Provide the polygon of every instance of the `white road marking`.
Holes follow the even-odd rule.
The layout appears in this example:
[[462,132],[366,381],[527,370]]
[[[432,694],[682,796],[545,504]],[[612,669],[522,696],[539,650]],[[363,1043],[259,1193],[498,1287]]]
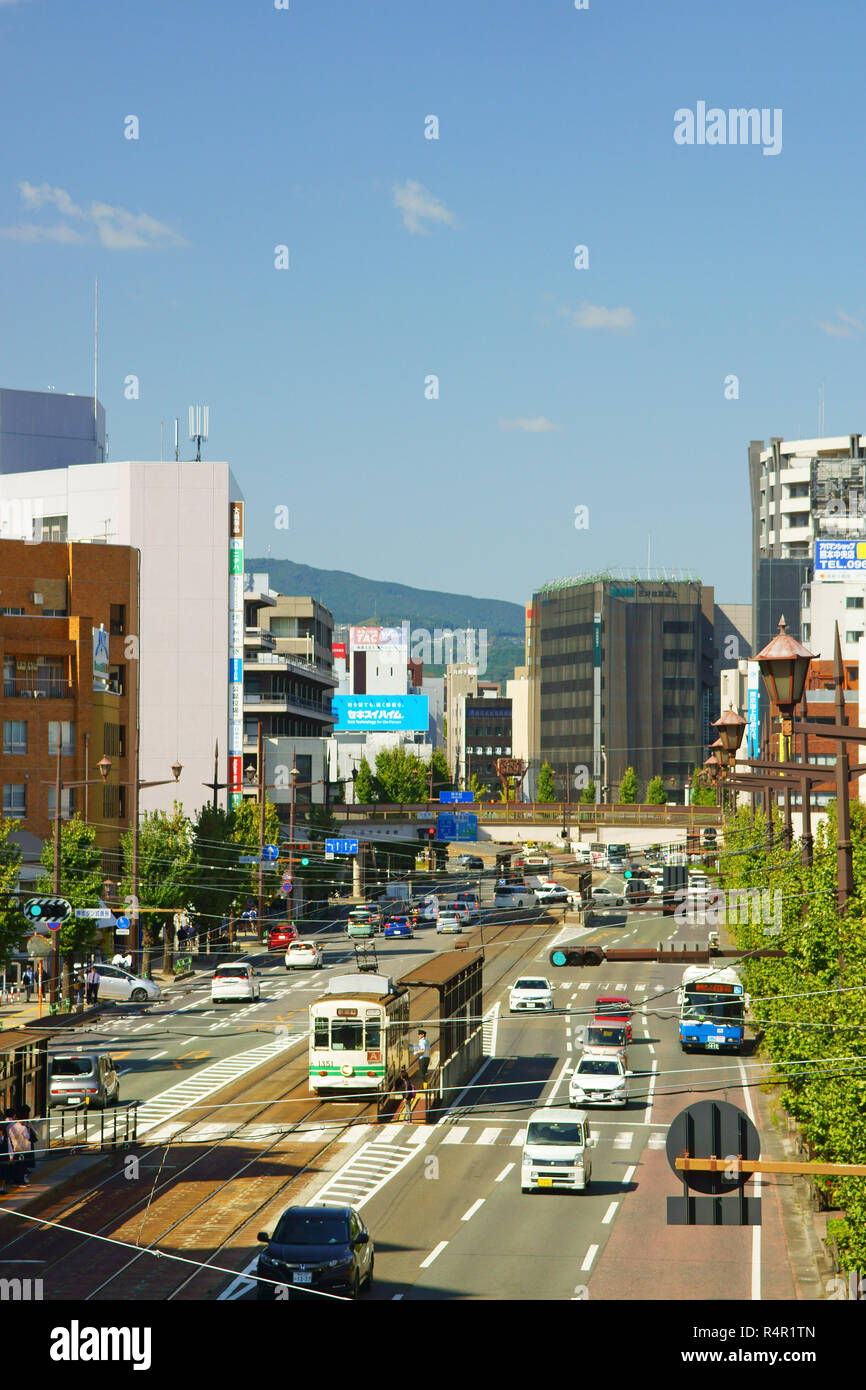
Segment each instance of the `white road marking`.
[[589,989],[591,987],[589,982],[581,982],[578,986],[579,990]]
[[651,1054],[655,1055],[655,1049],[653,1044],[649,1042],[648,1046],[648,1049]]
[[619,1205],[619,1201],[612,1201],[602,1219],[602,1224],[610,1224],[616,1212]]
[[523,1129],[519,1129],[510,1141],[510,1146],[515,1147],[522,1147],[525,1141],[525,1135],[526,1131]]
[[424,1268],[429,1267],[438,1256],[446,1247],[448,1243],[447,1241],[441,1241],[434,1249],[421,1263],[420,1268]]
[[622,1131],[615,1136],[613,1143],[614,1149],[624,1149],[630,1147],[635,1135],[630,1131]]
[[484,1205],[485,1199],[481,1198],[476,1200],[463,1216],[461,1219],[464,1223],[470,1219],[480,1207]]
[[589,1270],[591,1267],[599,1248],[598,1244],[591,1244],[581,1266],[581,1271],[585,1272]]
[[151,1054],[150,1060],[156,1060],[167,1055],[167,1051],[163,1051],[156,1054]]
[[196,1075],[178,1083],[141,1105],[138,1110],[138,1133],[173,1118],[183,1110],[208,1097],[228,1083],[249,1072],[287,1049],[298,1038],[289,1036],[281,1036],[277,1040],[239,1054],[232,1058],[219,1061],[198,1071]]
[[505,1167],[495,1179],[496,1183],[502,1182],[514,1168],[515,1164],[512,1162],[505,1166]]
[[652,1071],[647,1098],[647,1102],[645,1119],[645,1123],[651,1122],[653,1101],[658,1068],[658,1061],[654,1060],[652,1064]]
[[649,1136],[648,1143],[648,1148],[654,1150],[661,1150],[666,1148],[666,1133],[654,1133]]
[[443,1144],[457,1144],[461,1143],[469,1131],[468,1127],[462,1126],[455,1126],[448,1131],[442,1140]]
[[549,1096],[544,1103],[545,1107],[554,1106],[556,1095],[562,1082],[571,1068],[571,1058],[565,1060],[565,1062],[555,1082],[552,1090]]
[[489,1145],[494,1144],[501,1132],[501,1128],[485,1128],[476,1141],[476,1145]]
[[624,1174],[622,1180],[623,1185],[631,1183],[636,1169],[634,1165],[628,1168]]

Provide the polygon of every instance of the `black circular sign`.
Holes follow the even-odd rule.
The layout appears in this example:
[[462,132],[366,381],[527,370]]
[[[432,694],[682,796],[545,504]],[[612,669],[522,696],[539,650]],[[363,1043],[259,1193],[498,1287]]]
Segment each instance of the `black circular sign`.
[[[666,1143],[666,1154],[670,1167],[678,1178],[685,1181],[691,1191],[717,1196],[736,1192],[752,1177],[750,1173],[735,1174],[730,1161],[738,1156],[745,1160],[757,1160],[760,1156],[760,1141],[757,1129],[746,1113],[730,1103],[714,1100],[696,1102],[679,1113],[669,1127]],[[714,1157],[720,1160],[719,1171],[685,1171],[676,1169],[676,1159],[681,1156],[708,1159]]]

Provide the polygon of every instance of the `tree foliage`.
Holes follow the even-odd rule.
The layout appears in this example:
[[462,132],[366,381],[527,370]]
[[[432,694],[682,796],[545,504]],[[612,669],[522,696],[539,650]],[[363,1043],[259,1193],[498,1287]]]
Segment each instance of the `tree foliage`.
[[360,762],[357,778],[354,783],[354,792],[355,802],[359,804],[371,804],[376,798],[374,790],[372,772],[368,761],[364,756]]
[[20,847],[10,839],[11,833],[19,827],[17,822],[0,818],[0,967],[5,968],[9,961],[13,947],[26,936],[26,927],[15,894],[20,870],[21,856]]
[[550,764],[546,761],[542,764],[539,774],[536,795],[536,803],[548,804],[554,802],[556,798],[554,773]]
[[[781,930],[768,936],[766,921],[740,920],[732,928],[738,947],[748,950],[768,945],[786,951],[784,958],[745,959],[742,971],[756,1026],[763,1030],[759,1049],[771,1063],[773,1079],[779,1084],[782,1106],[796,1121],[816,1160],[866,1164],[866,928],[866,814],[860,803],[851,803],[854,895],[843,918],[836,904],[836,803],[828,807],[828,820],[817,827],[812,868],[801,865],[798,845],[786,853],[776,816],[774,848],[766,849],[764,816],[757,812],[753,828],[746,807],[729,819],[721,861],[724,889],[758,888],[780,893]],[[819,1178],[818,1183],[829,1203],[845,1213],[828,1223],[828,1233],[835,1241],[845,1270],[866,1269],[866,1178]]]
[[690,798],[690,804],[700,806],[717,806],[717,791],[703,779],[699,770],[695,769],[692,776]]
[[581,792],[580,801],[581,804],[594,805],[596,798],[596,788],[594,780],[590,780]]
[[378,800],[393,804],[408,804],[419,803],[428,799],[429,785],[429,764],[423,761],[416,753],[407,751],[405,747],[399,745],[394,748],[381,750],[376,756],[375,784],[379,793]]
[[[159,810],[141,816],[139,823],[138,880],[138,907],[183,910],[187,905],[187,896],[194,869],[192,825],[176,801],[171,815]],[[150,967],[150,949],[169,919],[169,914],[144,912],[140,918],[142,950],[142,971],[146,974]],[[132,865],[133,853],[133,833],[129,831],[121,837],[122,867],[120,894],[129,907],[133,889]]]
[[635,804],[638,799],[638,784],[636,774],[632,766],[628,766],[625,771],[619,787],[618,804]]
[[666,804],[667,800],[667,796],[662,777],[656,774],[648,783],[646,793],[646,804],[661,805]]
[[[84,955],[96,940],[97,924],[92,920],[75,918],[75,908],[96,907],[104,885],[101,851],[95,845],[96,830],[85,823],[78,812],[72,818],[60,824],[60,895],[68,900],[74,913],[58,930],[58,949],[61,959],[64,978],[64,993],[68,994],[69,969],[76,955]],[[53,872],[54,854],[53,835],[44,842],[40,860],[46,871],[38,881],[39,894],[51,894],[54,890]]]

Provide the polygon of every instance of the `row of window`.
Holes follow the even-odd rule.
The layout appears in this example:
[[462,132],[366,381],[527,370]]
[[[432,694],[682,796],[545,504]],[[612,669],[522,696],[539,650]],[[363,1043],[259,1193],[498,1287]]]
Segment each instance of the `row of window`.
[[484,746],[467,747],[467,754],[478,756],[491,755],[495,754],[507,756],[511,756],[511,747],[503,745],[494,747],[492,746],[482,747]]
[[[28,784],[3,784],[3,815],[5,819],[21,820],[27,818],[27,800]],[[126,815],[126,788],[113,785],[102,786],[102,816],[103,820],[116,819],[124,819]],[[70,820],[75,812],[75,788],[61,790],[60,815],[62,820]],[[48,818],[52,819],[55,815],[56,799],[56,789],[52,786],[48,786]]]
[[[75,750],[75,721],[48,721],[48,752],[56,756],[59,747],[62,755],[72,755]],[[28,751],[28,720],[3,720],[3,755],[26,755]]]

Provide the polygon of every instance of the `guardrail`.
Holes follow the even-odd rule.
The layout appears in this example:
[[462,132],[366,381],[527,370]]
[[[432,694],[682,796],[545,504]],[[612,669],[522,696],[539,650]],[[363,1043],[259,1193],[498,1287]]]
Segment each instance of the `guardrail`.
[[440,812],[468,812],[476,815],[480,823],[540,823],[580,825],[597,825],[690,826],[722,825],[722,813],[719,808],[702,806],[676,806],[645,804],[601,804],[596,806],[577,803],[462,803],[451,806],[435,802],[408,804],[333,804],[331,810],[340,820],[412,820],[434,816]]
[[50,1147],[112,1149],[129,1146],[137,1141],[137,1112],[140,1101],[136,1101],[104,1109],[95,1109],[89,1106],[72,1109],[58,1107],[51,1111],[48,1121]]

